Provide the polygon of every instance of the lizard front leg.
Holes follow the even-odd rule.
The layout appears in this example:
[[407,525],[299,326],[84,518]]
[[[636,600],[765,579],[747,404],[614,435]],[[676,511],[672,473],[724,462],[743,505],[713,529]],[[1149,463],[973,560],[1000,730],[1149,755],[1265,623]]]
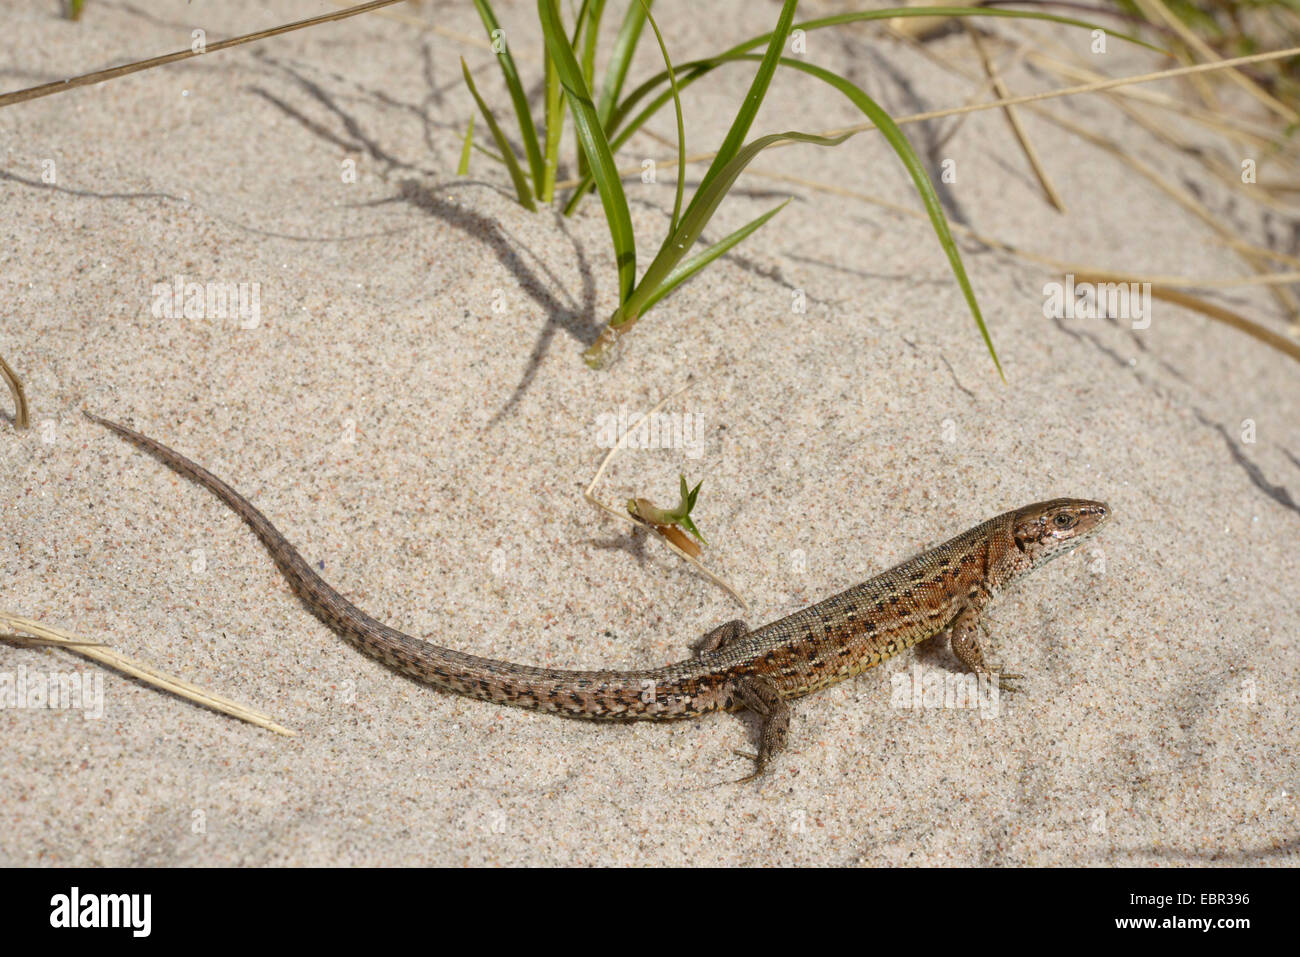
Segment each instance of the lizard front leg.
[[737,679],[735,685],[736,696],[748,709],[762,717],[758,755],[736,752],[756,760],[756,770],[751,774],[735,782],[746,783],[764,774],[768,763],[774,755],[785,748],[790,720],[790,709],[774,685],[765,678],[755,676]]
[[994,678],[1000,690],[1016,690],[1011,686],[1002,686],[1003,681],[1023,678],[1021,674],[1001,674],[999,668],[986,665],[977,633],[983,628],[987,636],[987,627],[980,617],[981,609],[968,605],[955,619],[949,629],[951,649],[958,659],[972,671],[979,675],[988,675]]

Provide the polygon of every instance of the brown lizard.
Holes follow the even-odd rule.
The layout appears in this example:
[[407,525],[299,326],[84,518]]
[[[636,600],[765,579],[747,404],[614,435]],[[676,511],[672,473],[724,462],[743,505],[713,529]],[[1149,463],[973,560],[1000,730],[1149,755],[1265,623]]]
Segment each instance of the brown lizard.
[[790,717],[786,700],[815,692],[855,675],[930,637],[947,634],[956,657],[973,672],[998,680],[997,668],[986,664],[977,634],[985,607],[1001,588],[1089,537],[1110,517],[1103,502],[1064,498],[1033,504],[1005,513],[841,593],[752,631],[739,619],[711,630],[696,644],[696,657],[658,668],[632,671],[585,671],[555,670],[494,660],[444,648],[400,632],[368,616],[325,582],[260,511],[222,480],[175,451],[131,429],[87,413],[88,417],[141,446],[174,470],[209,489],[244,520],[261,539],[287,581],[315,615],[365,653],[435,688],[492,702],[524,707],[571,718],[620,721],[685,719],[716,711],[752,710],[762,721],[755,771],[742,781],[762,775],[772,757],[785,746]]

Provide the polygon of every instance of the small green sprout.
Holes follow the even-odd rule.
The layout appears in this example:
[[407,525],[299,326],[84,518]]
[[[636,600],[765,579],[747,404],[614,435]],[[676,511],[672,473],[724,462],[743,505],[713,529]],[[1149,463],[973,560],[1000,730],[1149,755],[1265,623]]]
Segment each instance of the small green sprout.
[[679,529],[685,529],[703,544],[708,544],[690,517],[698,496],[702,481],[693,488],[689,488],[685,476],[680,475],[680,500],[677,506],[671,510],[659,508],[645,498],[630,499],[627,504],[628,513],[634,518],[653,527],[661,534],[694,556],[698,556],[700,549],[682,535]]

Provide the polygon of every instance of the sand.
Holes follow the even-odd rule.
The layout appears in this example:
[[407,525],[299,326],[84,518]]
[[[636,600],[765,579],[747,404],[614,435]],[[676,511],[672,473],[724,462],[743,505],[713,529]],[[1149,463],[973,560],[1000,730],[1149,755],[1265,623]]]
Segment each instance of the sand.
[[[579,358],[617,301],[607,226],[594,201],[572,218],[520,208],[500,167],[477,155],[468,180],[453,175],[471,102],[458,73],[463,54],[493,104],[508,105],[489,53],[448,34],[480,34],[469,3],[403,10],[437,23],[441,33],[371,15],[0,111],[4,289],[0,353],[25,377],[34,413],[27,433],[0,422],[3,608],[70,629],[269,713],[298,734],[285,739],[150,689],[63,652],[0,645],[0,673],[100,675],[103,714],[29,707],[0,710],[0,865],[804,864],[1295,864],[1297,853],[1296,533],[1300,530],[1300,399],[1293,360],[1199,314],[1156,301],[1147,329],[1105,318],[1045,319],[1043,287],[1063,272],[963,240],[964,256],[1007,373],[1000,383],[928,223],[895,210],[758,175],[744,178],[705,235],[716,239],[791,195],[795,200],[768,226],[649,314],[612,370],[594,374]],[[245,492],[351,600],[396,627],[463,651],[554,667],[642,667],[680,659],[700,632],[743,613],[735,601],[663,548],[586,505],[581,494],[602,457],[601,418],[639,412],[694,378],[671,408],[702,428],[698,446],[622,452],[598,490],[608,503],[639,495],[672,505],[679,471],[704,484],[696,514],[710,564],[747,597],[750,623],[765,622],[846,587],[1008,508],[1060,495],[1106,499],[1115,517],[1095,540],[1004,594],[990,612],[991,657],[1028,677],[997,709],[893,707],[891,690],[914,670],[956,671],[950,651],[930,645],[795,705],[790,749],[761,782],[737,787],[757,725],[745,715],[666,725],[596,726],[455,698],[398,676],[350,648],[295,600],[253,534],[212,496],[81,417],[83,407],[130,424],[195,458]],[[1251,275],[1208,227],[1119,160],[1027,111],[1022,117],[1071,212],[1050,208],[999,113],[908,128],[933,165],[952,158],[958,178],[943,190],[953,220],[1040,255],[1105,268],[1221,279]],[[314,14],[321,4],[233,2],[199,13],[178,0],[141,6],[92,0],[81,25],[59,21],[47,4],[12,9],[1,45],[6,90],[186,46],[196,25],[215,39]],[[972,86],[873,28],[809,34],[809,58],[847,73],[897,115],[966,102]],[[1094,97],[1051,104],[1050,111],[1116,139],[1256,243],[1292,227]],[[901,166],[880,137],[868,133],[839,148],[775,150],[754,165],[919,207]],[[675,58],[698,56],[771,27],[776,7],[726,0],[709,30],[691,25],[688,2],[655,5]],[[753,130],[820,129],[855,122],[853,110],[804,78],[780,76]],[[717,144],[752,72],[725,69],[685,96],[690,150]],[[257,284],[257,316],[188,318],[155,289],[178,281]],[[643,269],[665,232],[674,177],[662,167],[656,183],[627,182]],[[498,3],[531,88],[540,73],[533,3]],[[1279,332],[1286,322],[1265,290],[1205,293]],[[1164,60],[1115,42],[1097,68],[1114,76],[1160,68]],[[1086,35],[1053,26],[998,25],[1006,35],[1086,47]],[[959,34],[931,46],[951,63],[976,64]],[[672,148],[641,135],[621,159],[664,158]],[[1055,82],[1020,65],[1006,74],[1017,92]],[[1176,118],[1182,136],[1224,150],[1224,141]],[[673,118],[664,113],[652,127],[671,144]],[[647,43],[633,77],[658,67]]]

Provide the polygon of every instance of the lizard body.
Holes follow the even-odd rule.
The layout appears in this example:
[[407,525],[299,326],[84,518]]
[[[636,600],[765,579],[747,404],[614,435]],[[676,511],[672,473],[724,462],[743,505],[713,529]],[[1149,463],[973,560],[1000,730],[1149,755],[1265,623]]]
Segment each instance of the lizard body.
[[761,774],[772,756],[784,746],[790,713],[785,700],[806,695],[847,679],[927,639],[946,632],[958,658],[975,673],[996,676],[985,662],[977,636],[982,610],[1000,589],[1046,561],[1075,547],[1110,516],[1105,503],[1078,499],[1056,499],[1009,511],[837,595],[751,631],[740,621],[729,622],[703,636],[695,657],[658,668],[624,671],[557,670],[494,660],[445,648],[400,632],[368,616],[325,582],[260,511],[222,480],[179,453],[127,427],[87,413],[89,418],[141,446],[174,470],[206,487],[242,518],[261,539],[286,580],[317,617],[365,653],[429,685],[461,695],[581,719],[621,721],[686,719],[721,710],[753,710],[763,721],[755,775]]

